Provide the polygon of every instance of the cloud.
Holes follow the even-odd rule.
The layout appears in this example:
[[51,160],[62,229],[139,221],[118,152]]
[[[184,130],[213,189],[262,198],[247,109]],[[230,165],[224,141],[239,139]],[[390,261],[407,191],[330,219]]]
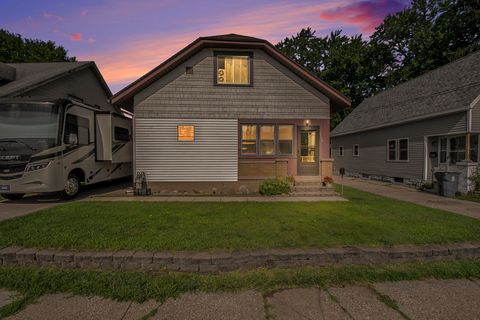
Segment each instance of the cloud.
[[88,43],[92,44],[96,42],[96,39],[92,37],[89,37],[87,40]]
[[88,12],[89,11],[85,9],[80,12],[80,16],[84,17],[87,16]]
[[368,33],[372,33],[375,29],[383,20],[386,15],[402,10],[406,7],[405,0],[366,0],[352,3],[343,6],[323,11],[320,15],[321,19],[338,23],[344,23],[356,26],[363,32]]
[[82,33],[73,33],[69,35],[70,40],[74,42],[78,42],[82,41],[82,37],[83,37]]
[[54,19],[59,21],[63,21],[65,17],[57,15],[51,13],[45,12],[44,11],[43,16],[44,18],[49,19]]

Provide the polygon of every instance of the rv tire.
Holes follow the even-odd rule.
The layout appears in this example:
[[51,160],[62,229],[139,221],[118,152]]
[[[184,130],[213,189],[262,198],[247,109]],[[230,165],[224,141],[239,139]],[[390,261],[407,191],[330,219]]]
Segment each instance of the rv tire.
[[80,187],[80,181],[76,174],[70,173],[66,182],[65,183],[65,188],[62,193],[62,197],[67,200],[75,198],[78,194]]

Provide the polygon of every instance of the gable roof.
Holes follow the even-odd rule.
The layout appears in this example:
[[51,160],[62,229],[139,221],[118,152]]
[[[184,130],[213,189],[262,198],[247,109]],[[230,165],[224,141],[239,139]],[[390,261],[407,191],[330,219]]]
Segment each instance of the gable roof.
[[50,63],[7,63],[6,65],[15,68],[15,80],[2,85],[0,85],[0,97],[12,97],[21,95],[36,88],[44,85],[50,82],[84,69],[91,68],[100,82],[108,97],[110,98],[112,94],[108,86],[99,71],[94,62],[54,62]]
[[434,117],[469,109],[471,104],[480,93],[480,50],[469,55],[426,73],[418,77],[398,85],[366,99],[349,114],[331,133],[331,137],[393,125],[400,123]]
[[333,109],[338,109],[350,106],[351,102],[348,98],[322,80],[312,74],[304,68],[286,56],[267,40],[236,34],[226,34],[224,35],[201,37],[197,39],[155,68],[115,94],[112,98],[112,103],[120,106],[128,110],[133,110],[133,97],[138,93],[188,59],[196,53],[205,48],[230,48],[253,49],[260,49],[264,51],[305,81],[324,94],[331,100]]

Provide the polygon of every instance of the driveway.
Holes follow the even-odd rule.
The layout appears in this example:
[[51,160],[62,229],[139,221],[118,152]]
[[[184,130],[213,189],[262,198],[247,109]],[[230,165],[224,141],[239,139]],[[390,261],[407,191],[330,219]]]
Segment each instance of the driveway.
[[[349,177],[344,177],[343,181],[344,185],[368,192],[387,197],[417,204],[433,208],[440,209],[471,217],[478,219],[480,219],[480,203],[444,197],[420,191],[413,188],[388,183]],[[341,178],[338,175],[334,180],[339,183],[341,182]]]
[[[0,221],[22,216],[44,209],[50,208],[61,204],[70,202],[73,200],[67,201],[63,200],[57,195],[42,195],[32,194],[24,197],[23,199],[14,201],[4,200],[0,202]],[[123,179],[118,181],[101,183],[89,186],[85,186],[80,192],[79,196],[74,201],[78,201],[89,197],[93,195],[103,194],[112,192],[116,190],[123,190],[132,185],[130,179]]]

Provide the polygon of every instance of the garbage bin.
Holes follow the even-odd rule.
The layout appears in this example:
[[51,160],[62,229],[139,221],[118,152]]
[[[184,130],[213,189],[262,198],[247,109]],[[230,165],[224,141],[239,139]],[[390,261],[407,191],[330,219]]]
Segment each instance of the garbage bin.
[[450,197],[454,197],[458,191],[458,182],[460,174],[459,172],[435,172],[435,177],[438,183],[438,187],[439,193],[440,195]]

